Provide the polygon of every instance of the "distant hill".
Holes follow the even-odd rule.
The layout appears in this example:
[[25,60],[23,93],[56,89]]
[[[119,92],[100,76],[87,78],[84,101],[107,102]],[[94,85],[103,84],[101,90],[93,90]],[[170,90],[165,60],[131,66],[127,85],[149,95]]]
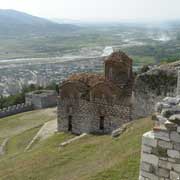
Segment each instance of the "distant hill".
[[78,29],[78,27],[73,25],[67,24],[59,24],[46,19],[34,16],[21,12],[13,10],[0,10],[0,36],[5,35],[13,35],[22,34],[27,34],[31,33],[32,34],[51,33],[70,32],[74,31]]

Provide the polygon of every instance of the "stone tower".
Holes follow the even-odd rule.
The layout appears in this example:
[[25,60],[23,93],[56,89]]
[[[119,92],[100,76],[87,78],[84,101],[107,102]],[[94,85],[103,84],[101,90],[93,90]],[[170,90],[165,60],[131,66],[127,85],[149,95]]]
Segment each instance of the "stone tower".
[[126,85],[132,77],[132,60],[124,53],[120,51],[119,52],[115,52],[111,54],[105,62],[105,79],[112,82],[117,85],[121,86],[122,85]]

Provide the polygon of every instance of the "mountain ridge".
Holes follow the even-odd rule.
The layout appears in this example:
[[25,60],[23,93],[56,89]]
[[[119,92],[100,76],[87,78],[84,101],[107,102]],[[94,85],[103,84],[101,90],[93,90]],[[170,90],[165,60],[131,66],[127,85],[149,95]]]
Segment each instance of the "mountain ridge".
[[64,33],[76,31],[78,28],[77,26],[69,24],[60,24],[56,23],[44,18],[34,16],[23,12],[19,12],[19,11],[9,9],[5,10],[0,9],[0,22],[1,26],[0,31],[0,35],[13,35],[25,33],[26,34],[32,33],[36,34],[43,33],[53,33],[64,32]]

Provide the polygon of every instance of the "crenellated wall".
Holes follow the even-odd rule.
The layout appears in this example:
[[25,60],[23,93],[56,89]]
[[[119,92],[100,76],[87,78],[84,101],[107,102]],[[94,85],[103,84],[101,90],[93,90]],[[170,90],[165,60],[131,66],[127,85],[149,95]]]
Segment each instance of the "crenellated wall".
[[24,112],[33,110],[33,108],[31,104],[26,104],[22,103],[24,104],[19,104],[12,106],[10,106],[6,108],[0,109],[0,118],[6,117],[12,115]]

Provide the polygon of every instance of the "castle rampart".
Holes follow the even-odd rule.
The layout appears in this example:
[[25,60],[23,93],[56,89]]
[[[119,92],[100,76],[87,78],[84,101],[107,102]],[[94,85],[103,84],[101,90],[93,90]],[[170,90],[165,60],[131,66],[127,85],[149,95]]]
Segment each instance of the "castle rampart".
[[177,84],[176,97],[165,97],[162,101],[157,103],[155,107],[155,113],[152,118],[155,120],[155,124],[153,130],[144,134],[142,140],[141,162],[140,171],[140,175],[139,180],[147,180],[145,179],[152,180],[180,180],[180,98],[179,94],[180,90],[180,72],[178,72],[178,79]]
[[29,111],[33,110],[33,108],[31,104],[26,104],[22,103],[24,104],[19,104],[12,106],[10,106],[6,108],[0,109],[0,118],[6,117],[12,115],[14,115],[20,113]]

